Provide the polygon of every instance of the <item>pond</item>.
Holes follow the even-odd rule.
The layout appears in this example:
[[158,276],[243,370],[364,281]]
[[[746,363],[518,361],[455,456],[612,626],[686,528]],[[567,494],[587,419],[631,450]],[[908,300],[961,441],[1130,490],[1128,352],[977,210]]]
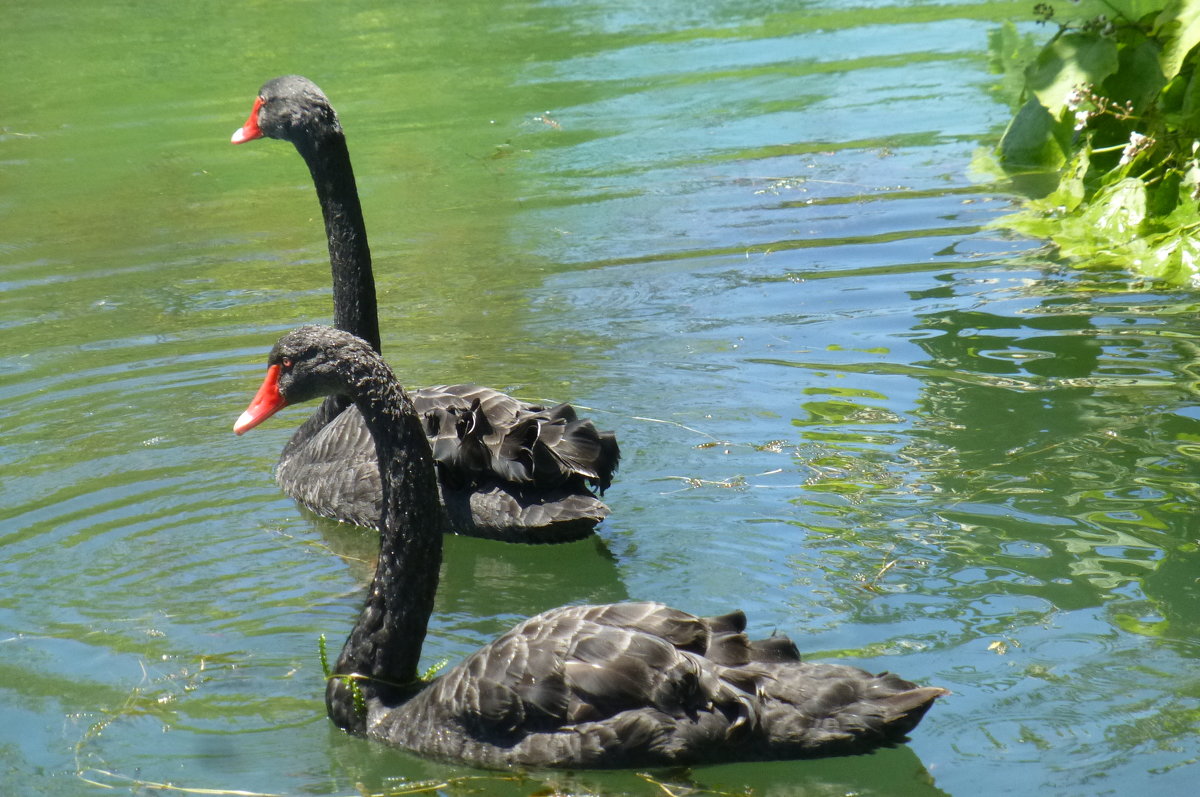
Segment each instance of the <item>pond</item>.
[[[1136,284],[1127,274],[1073,271],[985,225],[1011,206],[1011,187],[972,180],[971,155],[997,138],[1009,116],[988,70],[987,36],[1003,19],[1028,19],[1025,3],[825,1],[336,3],[63,3],[6,9],[6,113],[0,133],[0,698],[0,792],[18,794],[140,793],[159,786],[226,793],[355,795],[421,785],[441,794],[621,793],[888,794],[1184,794],[1194,789],[1200,683],[1200,415],[1196,294]],[[385,355],[408,385],[477,381],[527,398],[571,401],[619,437],[625,459],[606,500],[614,510],[592,539],[536,548],[450,537],[424,661],[457,660],[525,616],[562,604],[651,598],[703,615],[744,608],[753,631],[789,633],[808,659],[839,661],[951,689],[904,745],[859,757],[644,773],[530,773],[519,778],[430,762],[341,733],[325,718],[318,637],[337,647],[358,613],[376,544],[370,533],[311,516],[282,494],[270,475],[280,449],[309,408],[291,409],[243,438],[229,430],[260,382],[269,345],[287,328],[331,319],[327,252],[310,177],[292,147],[276,140],[229,146],[263,80],[288,72],[310,76],[331,96],[348,134],[375,260]]]

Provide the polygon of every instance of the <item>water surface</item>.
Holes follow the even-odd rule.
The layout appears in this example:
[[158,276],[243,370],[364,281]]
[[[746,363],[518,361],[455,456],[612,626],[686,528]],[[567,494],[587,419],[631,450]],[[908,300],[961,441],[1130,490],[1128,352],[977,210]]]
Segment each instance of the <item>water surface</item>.
[[477,380],[529,398],[571,400],[619,435],[626,460],[608,499],[616,511],[592,540],[546,549],[450,538],[425,660],[457,659],[526,615],[568,602],[656,599],[702,614],[745,608],[757,632],[789,632],[809,658],[845,661],[951,689],[904,746],[863,757],[651,773],[673,787],[761,794],[1184,794],[1194,788],[1200,630],[1196,296],[1061,267],[983,226],[1008,206],[1007,186],[971,183],[970,154],[999,134],[1009,112],[992,98],[985,36],[1000,20],[1028,13],[1024,4],[851,2],[215,3],[59,3],[6,10],[6,116],[0,128],[0,681],[0,783],[6,793],[139,792],[154,785],[278,794],[359,794],[428,779],[444,793],[664,792],[637,773],[534,775],[519,781],[425,761],[338,733],[324,717],[317,637],[337,648],[357,613],[373,550],[370,535],[308,516],[277,491],[269,471],[304,408],[238,439],[228,431],[259,382],[266,350],[283,329],[330,319],[328,266],[317,207],[303,162],[282,142],[228,145],[264,79],[295,71],[315,79],[333,99],[348,133],[376,263],[385,354],[411,385]]

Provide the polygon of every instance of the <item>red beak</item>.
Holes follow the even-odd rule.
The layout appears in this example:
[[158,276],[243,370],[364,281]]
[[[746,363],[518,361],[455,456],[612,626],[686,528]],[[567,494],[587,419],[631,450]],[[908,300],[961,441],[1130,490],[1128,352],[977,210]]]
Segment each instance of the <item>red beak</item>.
[[281,371],[280,365],[273,365],[268,368],[267,377],[247,408],[235,423],[233,429],[236,434],[240,435],[259,424],[287,405],[287,401],[279,393],[278,382]]
[[263,102],[263,98],[259,97],[256,99],[251,112],[245,124],[234,133],[231,139],[232,144],[239,144],[262,137],[264,135],[258,124],[258,114]]

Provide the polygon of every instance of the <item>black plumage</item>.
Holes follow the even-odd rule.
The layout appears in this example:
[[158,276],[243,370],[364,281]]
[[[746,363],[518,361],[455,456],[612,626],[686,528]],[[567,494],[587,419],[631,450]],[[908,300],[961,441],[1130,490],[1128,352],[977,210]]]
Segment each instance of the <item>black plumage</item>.
[[[783,635],[751,641],[741,611],[707,619],[650,602],[562,607],[527,619],[428,684],[419,679],[417,665],[436,589],[442,542],[434,461],[419,414],[382,359],[365,341],[327,327],[304,327],[281,338],[270,355],[267,381],[234,429],[244,432],[283,405],[334,393],[351,396],[376,444],[385,498],[379,564],[362,611],[341,652],[325,697],[330,716],[340,727],[426,755],[489,767],[525,766],[594,768],[706,763],[718,761],[810,757],[863,752],[904,739],[944,689],[918,686],[888,673],[874,675],[849,666],[802,662],[795,645]],[[361,691],[365,708],[358,710],[350,682]]]

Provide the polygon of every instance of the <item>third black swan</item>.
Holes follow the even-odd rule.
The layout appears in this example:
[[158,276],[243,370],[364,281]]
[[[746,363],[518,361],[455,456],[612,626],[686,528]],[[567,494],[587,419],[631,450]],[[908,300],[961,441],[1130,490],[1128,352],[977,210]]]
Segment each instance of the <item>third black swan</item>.
[[650,602],[562,607],[527,619],[429,683],[418,676],[419,656],[433,607],[443,543],[434,461],[420,416],[388,366],[366,341],[332,328],[308,326],[282,336],[269,355],[266,380],[234,428],[240,435],[287,404],[344,394],[356,405],[376,446],[384,498],[379,560],[363,609],[345,643],[326,688],[327,713],[341,728],[426,755],[487,767],[550,767],[595,768],[683,765],[734,760],[797,758],[859,753],[902,740],[945,689],[919,686],[888,673],[873,675],[851,666],[802,662],[795,645],[783,635],[752,641],[744,633],[746,618],[740,611],[706,619]]
[[[517,542],[561,542],[585,537],[610,511],[592,490],[606,490],[621,457],[615,436],[578,417],[571,405],[543,406],[526,403],[489,388],[469,384],[438,386],[411,391],[412,400],[425,425],[437,463],[444,529],[458,533]],[[246,123],[233,134],[233,144],[266,136],[292,142],[308,166],[323,213],[332,270],[335,326],[367,340],[377,352],[380,348],[374,279],[364,222],[345,137],[334,109],[317,85],[300,76],[284,76],[263,84]],[[381,490],[374,449],[359,412],[343,397],[331,396],[297,431],[282,452],[275,478],[289,495],[319,515],[379,529]]]

